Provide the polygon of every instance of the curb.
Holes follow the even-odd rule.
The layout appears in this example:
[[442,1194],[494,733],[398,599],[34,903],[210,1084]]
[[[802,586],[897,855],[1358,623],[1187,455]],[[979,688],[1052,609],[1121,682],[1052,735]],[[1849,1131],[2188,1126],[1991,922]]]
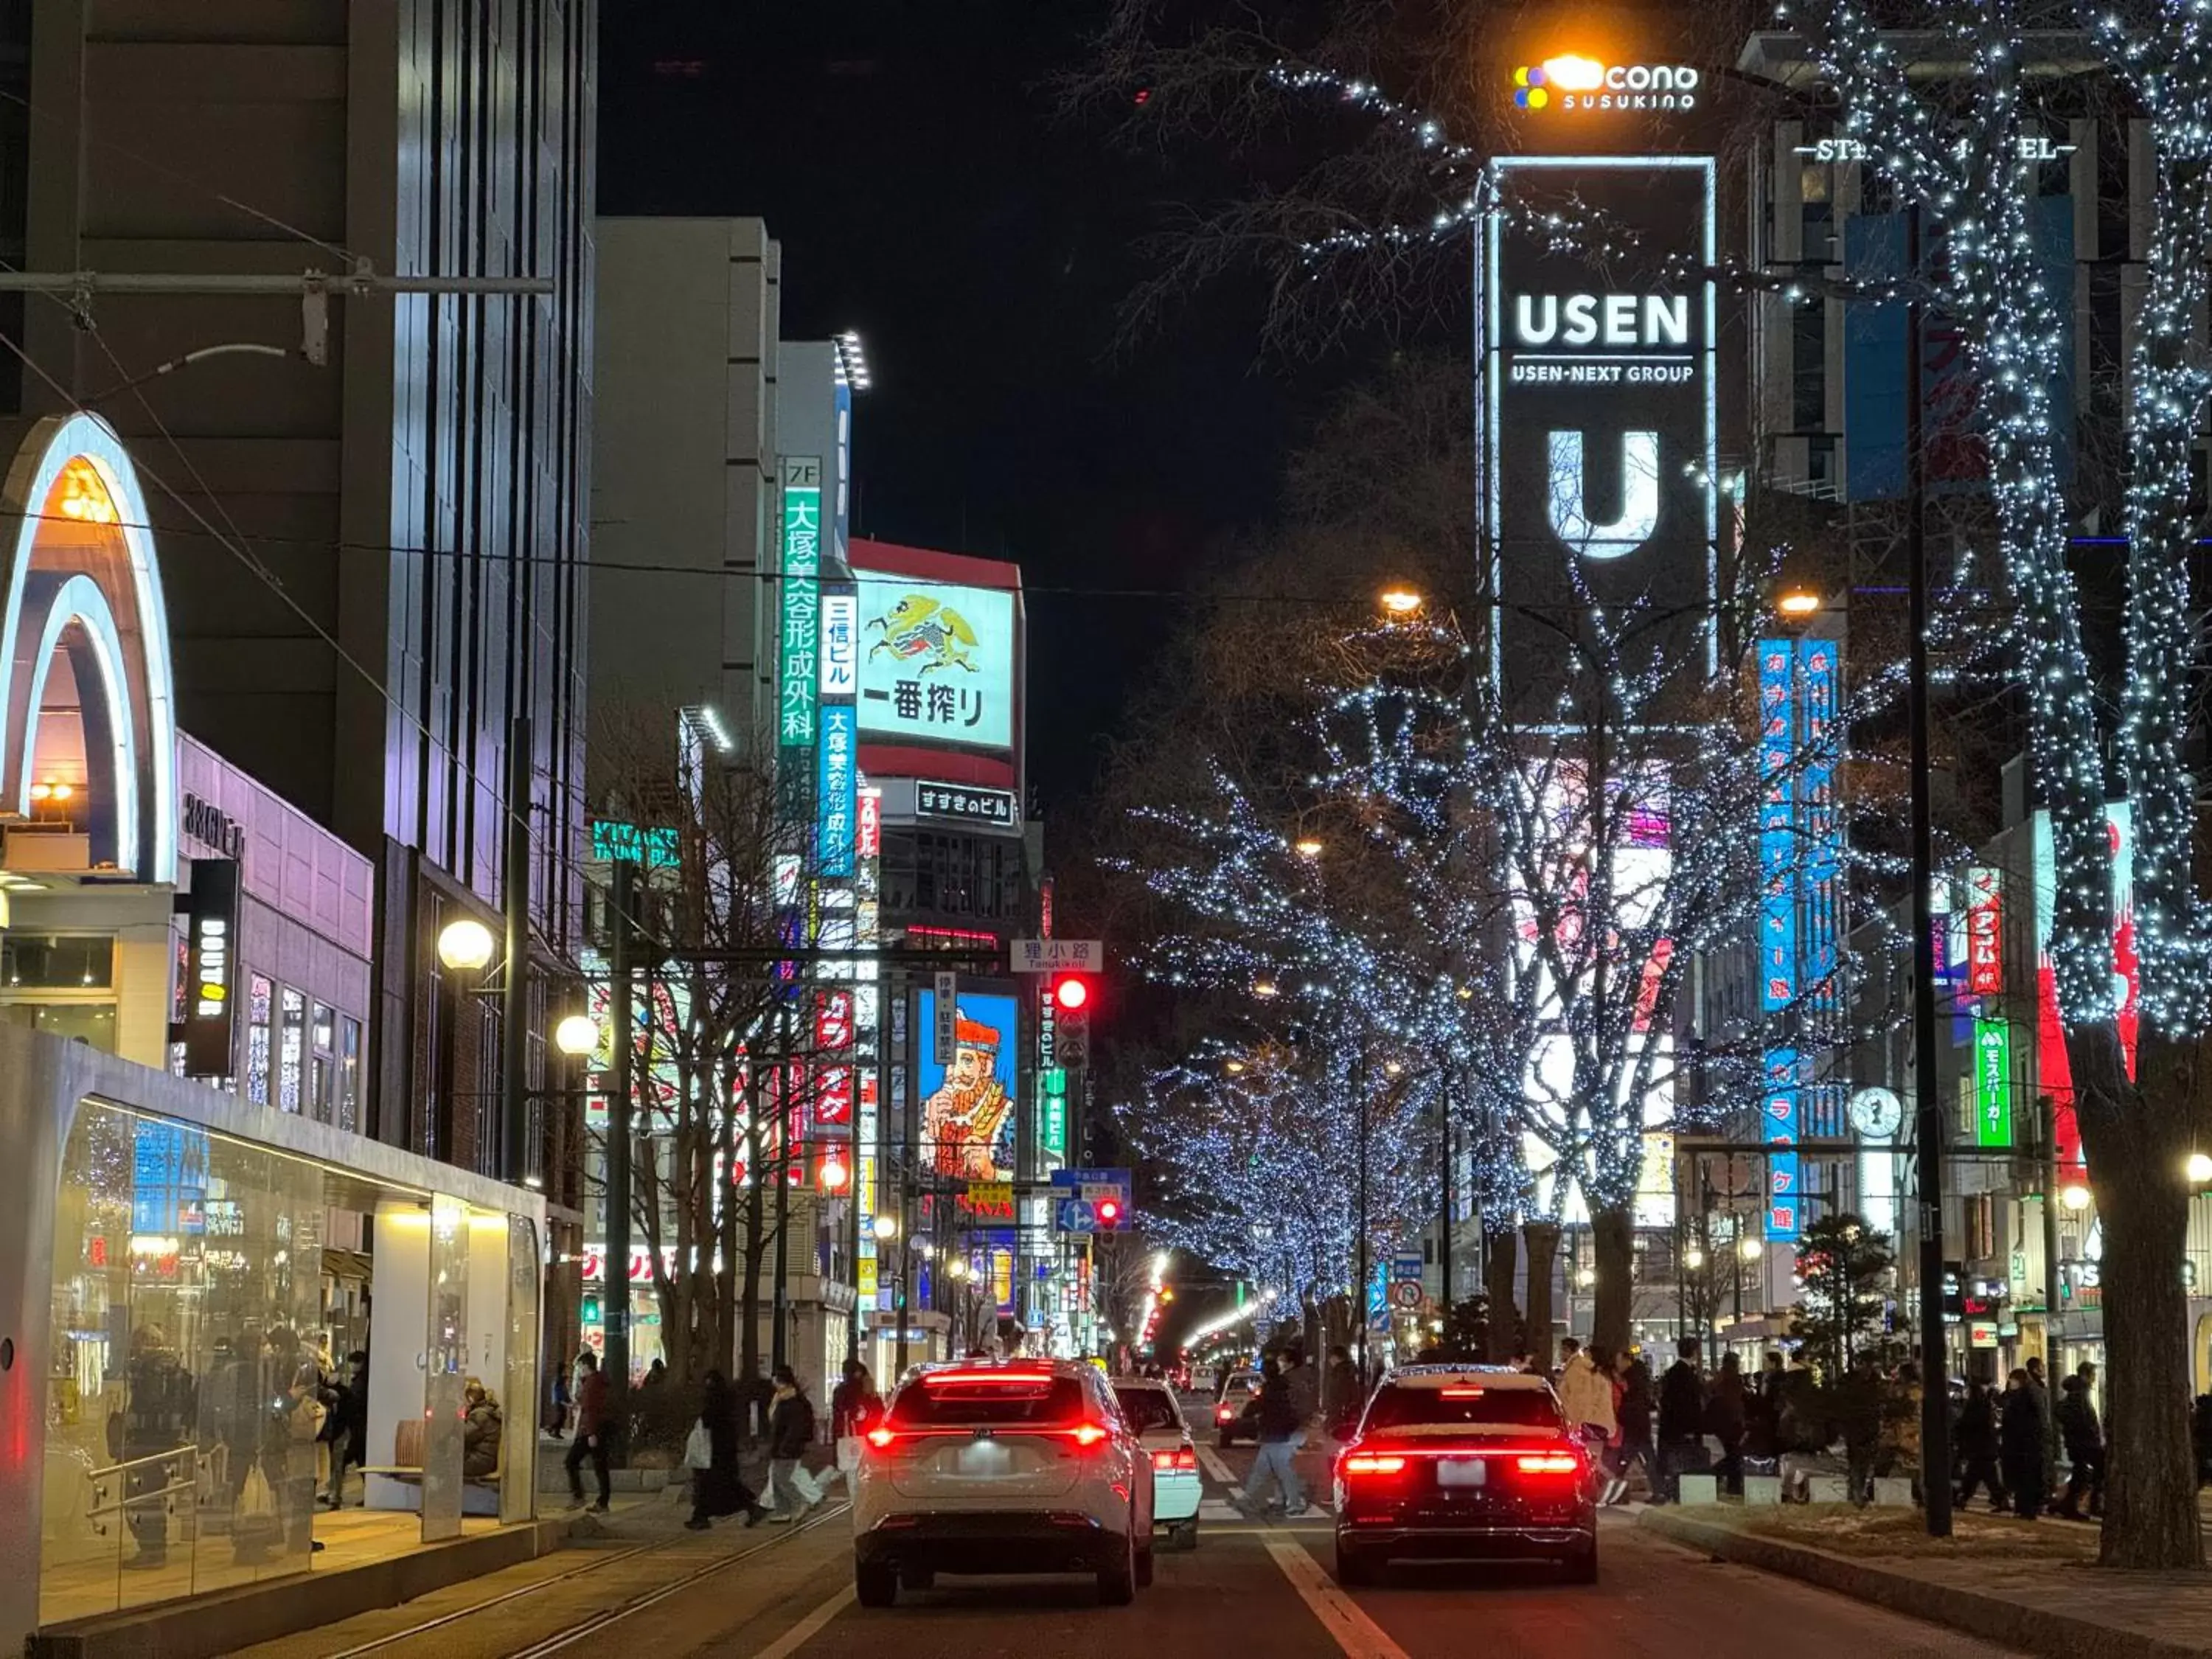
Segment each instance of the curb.
[[1802,1545],[1750,1535],[1736,1530],[1647,1509],[1638,1519],[1638,1527],[1725,1560],[1782,1575],[1975,1637],[2056,1659],[2204,1659],[2212,1646],[2183,1644],[2088,1620],[2069,1613],[1925,1579]]

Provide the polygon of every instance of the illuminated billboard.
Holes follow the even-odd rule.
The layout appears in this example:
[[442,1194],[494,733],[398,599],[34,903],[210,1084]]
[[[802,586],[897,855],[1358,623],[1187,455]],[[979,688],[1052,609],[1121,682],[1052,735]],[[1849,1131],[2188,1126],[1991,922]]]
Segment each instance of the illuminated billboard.
[[1477,307],[1482,326],[1482,512],[1493,606],[1491,637],[1492,681],[1543,698],[1560,672],[1562,620],[1594,609],[1616,612],[1638,605],[1680,622],[1648,631],[1655,647],[1677,659],[1703,635],[1706,672],[1717,672],[1717,492],[1715,287],[1715,167],[1710,156],[1502,156],[1490,166],[1501,206],[1487,216]]
[[[950,1065],[937,1061],[933,1043],[919,1042],[916,1050],[921,1151],[926,1167],[938,1176],[965,1181],[1012,1181],[1017,1176],[1015,1146],[1020,1048],[1018,1000],[1014,995],[963,991],[957,998],[953,1024],[954,1049]],[[934,990],[921,990],[914,1030],[927,1032],[934,1028],[938,1002]]]
[[859,717],[866,740],[1005,750],[1012,748],[1017,684],[1015,596],[1010,590],[952,584],[871,571],[862,576]]

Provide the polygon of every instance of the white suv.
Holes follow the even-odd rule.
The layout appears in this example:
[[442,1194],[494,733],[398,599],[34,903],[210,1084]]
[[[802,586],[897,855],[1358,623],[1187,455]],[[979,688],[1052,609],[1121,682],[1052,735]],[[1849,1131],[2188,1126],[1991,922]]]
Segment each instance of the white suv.
[[1152,1577],[1152,1461],[1097,1368],[1074,1361],[970,1361],[921,1366],[897,1389],[882,1421],[869,1431],[852,1491],[856,1595],[863,1607],[890,1607],[901,1587],[927,1589],[938,1573],[1093,1572],[1103,1602],[1125,1605]]

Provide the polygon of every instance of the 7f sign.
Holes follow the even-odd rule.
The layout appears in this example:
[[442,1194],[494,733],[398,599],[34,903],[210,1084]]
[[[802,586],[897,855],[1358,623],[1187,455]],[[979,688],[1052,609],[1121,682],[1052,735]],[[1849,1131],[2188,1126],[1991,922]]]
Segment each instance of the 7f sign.
[[[1499,204],[1487,217],[1479,307],[1483,326],[1483,506],[1492,589],[1492,678],[1536,693],[1544,661],[1557,660],[1560,617],[1594,607],[1611,612],[1643,602],[1704,633],[1707,672],[1717,670],[1711,623],[1717,578],[1717,430],[1715,398],[1714,162],[1708,156],[1500,157],[1491,165]],[[1666,642],[1674,653],[1695,636],[1684,633]]]

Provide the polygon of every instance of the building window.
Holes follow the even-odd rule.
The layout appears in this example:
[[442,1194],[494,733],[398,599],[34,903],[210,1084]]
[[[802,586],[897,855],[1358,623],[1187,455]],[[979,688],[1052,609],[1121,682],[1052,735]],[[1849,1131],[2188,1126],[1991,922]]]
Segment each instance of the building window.
[[312,1047],[309,1099],[312,1114],[318,1122],[331,1123],[334,1115],[337,1066],[335,1014],[331,1006],[317,1001],[313,1006],[310,1030]]
[[1822,299],[1814,298],[1801,301],[1793,307],[1791,318],[1792,362],[1792,428],[1802,431],[1820,431],[1826,424],[1826,304]]
[[61,936],[9,933],[0,939],[0,976],[8,988],[76,989],[107,988],[112,985],[113,940],[110,936]]
[[252,1103],[266,1106],[270,1101],[272,982],[266,976],[256,974],[249,977],[248,1010],[249,1013],[246,1084],[246,1097]]
[[338,1065],[337,1126],[348,1133],[359,1133],[359,1103],[361,1036],[361,1023],[349,1017],[341,1017]]
[[304,994],[290,988],[283,988],[280,995],[281,1017],[278,1076],[278,1109],[295,1115],[302,1109],[307,1017],[307,1005]]

